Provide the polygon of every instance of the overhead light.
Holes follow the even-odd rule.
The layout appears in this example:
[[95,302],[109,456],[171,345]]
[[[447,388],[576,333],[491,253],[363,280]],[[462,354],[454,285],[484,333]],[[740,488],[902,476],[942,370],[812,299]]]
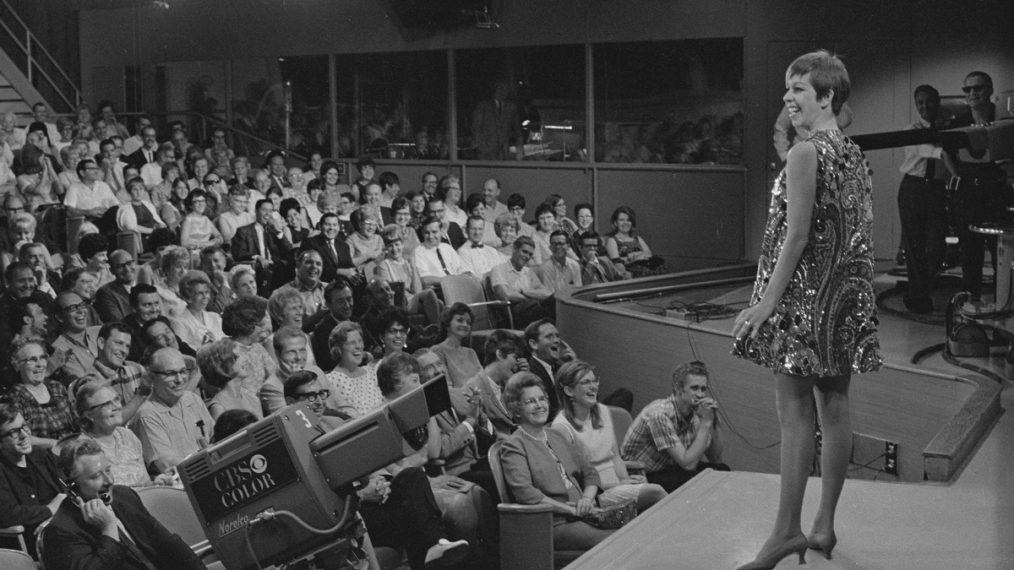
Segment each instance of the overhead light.
[[167,10],[171,7],[168,0],[152,0],[152,6],[158,8]]

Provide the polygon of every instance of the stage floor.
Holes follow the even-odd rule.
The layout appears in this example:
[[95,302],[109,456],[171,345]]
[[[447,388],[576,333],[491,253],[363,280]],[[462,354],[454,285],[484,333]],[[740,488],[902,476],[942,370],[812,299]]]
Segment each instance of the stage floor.
[[[846,483],[838,513],[838,541],[833,560],[825,560],[820,553],[809,551],[807,557],[809,569],[930,570],[1014,569],[1014,418],[1004,413],[981,442],[973,456],[950,484],[926,483],[891,483],[850,479]],[[590,569],[608,568],[731,569],[752,559],[768,535],[777,503],[778,475],[739,471],[728,473],[706,472],[567,568]],[[945,361],[938,351],[913,366],[908,361],[917,351],[943,341],[943,325],[928,319],[913,320],[885,312],[881,319],[881,343],[886,361],[951,375],[964,375],[970,372]],[[627,302],[651,312],[673,301],[707,301],[734,304],[749,295],[749,286],[711,291],[711,295],[681,294],[670,299],[661,297]],[[808,524],[816,509],[820,486],[819,479],[810,479],[804,506],[804,524]],[[996,352],[991,358],[966,358],[960,360],[1004,375],[1004,361]],[[1014,383],[1005,380],[1001,400],[1004,410],[1014,406]],[[892,287],[895,276],[881,275],[877,280],[877,291]],[[707,321],[709,327],[731,329],[732,318]],[[778,568],[797,568],[795,557],[786,558]]]

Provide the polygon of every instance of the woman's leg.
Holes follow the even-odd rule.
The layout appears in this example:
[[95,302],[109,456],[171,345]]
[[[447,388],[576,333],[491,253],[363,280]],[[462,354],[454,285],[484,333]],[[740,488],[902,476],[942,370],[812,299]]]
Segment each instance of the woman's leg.
[[558,551],[571,550],[584,551],[593,547],[616,531],[614,530],[605,530],[596,528],[582,521],[574,521],[553,525],[554,549]]
[[781,434],[780,467],[781,483],[778,509],[773,530],[758,556],[758,560],[767,558],[790,541],[802,535],[801,524],[801,512],[803,497],[815,452],[814,439],[814,378],[776,373],[776,402]]
[[834,523],[836,507],[844,485],[852,444],[852,432],[848,389],[849,391],[850,376],[820,378],[816,383],[815,395],[822,429],[821,475],[822,481],[821,499],[814,522],[811,536],[825,546],[834,542]]

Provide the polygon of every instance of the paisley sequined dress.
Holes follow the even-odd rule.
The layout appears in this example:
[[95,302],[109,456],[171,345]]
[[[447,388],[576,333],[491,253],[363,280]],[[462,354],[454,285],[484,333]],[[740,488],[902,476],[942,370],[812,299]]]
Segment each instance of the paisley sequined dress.
[[[809,239],[798,264],[771,318],[760,327],[757,339],[744,338],[736,341],[732,354],[782,373],[822,377],[862,373],[877,370],[882,362],[877,333],[877,320],[873,287],[872,186],[866,159],[859,147],[838,130],[817,132],[810,139],[817,151],[817,183]],[[759,302],[769,282],[787,234],[786,172],[784,168],[774,184],[751,303]]]

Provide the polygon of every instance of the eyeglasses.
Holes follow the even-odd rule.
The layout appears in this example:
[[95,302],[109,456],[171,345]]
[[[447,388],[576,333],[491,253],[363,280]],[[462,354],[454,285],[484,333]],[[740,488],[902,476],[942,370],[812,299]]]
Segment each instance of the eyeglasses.
[[63,307],[61,310],[66,313],[71,314],[75,314],[84,312],[88,309],[85,303],[79,303]]
[[548,404],[549,400],[547,396],[539,396],[541,397],[527,399],[522,401],[523,406],[532,407],[538,405],[544,405]]
[[330,394],[330,390],[326,389],[323,389],[317,392],[312,392],[298,393],[294,395],[299,399],[308,401],[312,403],[317,402],[318,400],[322,401],[327,399]]
[[151,373],[162,378],[165,381],[175,380],[183,382],[187,379],[189,372],[186,368],[178,370],[160,371],[151,370]]
[[569,245],[568,242],[564,241],[554,241],[550,243],[551,248],[552,247],[566,247]]
[[20,213],[25,211],[25,207],[15,207],[11,208],[5,208],[5,210],[9,213],[15,214]]
[[219,179],[210,179],[204,181],[205,185],[216,184],[222,181]]
[[115,406],[122,406],[122,399],[118,396],[113,399],[105,402],[88,407],[85,411],[90,412],[99,409],[106,411]]
[[20,364],[29,363],[34,365],[39,364],[43,364],[48,362],[48,355],[43,354],[38,356],[29,357],[18,361]]
[[114,270],[131,266],[135,264],[135,260],[128,260],[123,262],[115,264],[111,264],[110,268]]
[[977,84],[975,85],[970,85],[962,87],[962,91],[967,94],[973,91],[977,92],[981,92],[985,90],[989,86],[985,84]]
[[11,429],[1,434],[0,435],[0,439],[10,437],[14,438],[21,436],[31,436],[31,428],[27,423],[23,423],[22,425]]
[[406,328],[398,327],[393,327],[387,330],[387,334],[402,336],[406,335],[408,331]]

